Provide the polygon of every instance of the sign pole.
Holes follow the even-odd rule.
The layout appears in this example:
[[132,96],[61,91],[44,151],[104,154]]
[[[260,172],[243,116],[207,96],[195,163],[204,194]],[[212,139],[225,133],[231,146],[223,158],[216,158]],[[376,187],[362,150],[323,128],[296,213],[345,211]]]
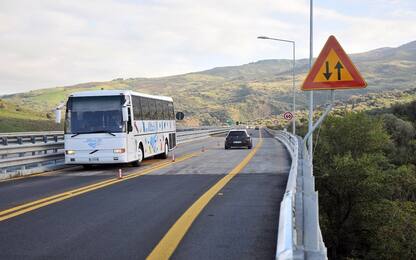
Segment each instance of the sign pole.
[[296,99],[295,80],[295,57],[296,59],[295,52],[295,43],[294,41],[292,42],[293,46],[293,62],[292,67],[293,65],[292,72],[292,82],[293,100],[293,112],[292,127],[293,135],[295,135],[296,131]]
[[305,136],[303,140],[305,142],[311,136],[312,136],[313,131],[320,125],[332,109],[334,102],[335,91],[333,90],[331,90],[331,103],[329,104],[328,105],[325,111],[313,126],[311,130],[309,130],[307,134]]
[[[310,0],[310,45],[309,66],[309,70],[310,70],[312,66],[313,52],[313,0]],[[309,96],[309,114],[308,131],[310,132],[312,131],[313,123],[313,101],[314,95],[313,91],[310,91]],[[310,162],[311,164],[313,161],[313,137],[314,136],[310,135],[308,145],[309,154]]]
[[[325,111],[314,125],[311,116],[309,119],[309,128],[307,133],[304,138],[304,143],[312,139],[313,131],[320,125],[331,110],[333,106],[335,93],[334,90],[343,89],[366,88],[367,84],[344,50],[335,37],[331,35],[328,39],[323,48],[309,72],[302,86],[302,90],[307,90],[312,92],[314,90],[331,90],[331,100]],[[309,154],[313,155],[313,147],[311,147],[311,142],[309,142]],[[312,106],[310,112],[313,112]]]

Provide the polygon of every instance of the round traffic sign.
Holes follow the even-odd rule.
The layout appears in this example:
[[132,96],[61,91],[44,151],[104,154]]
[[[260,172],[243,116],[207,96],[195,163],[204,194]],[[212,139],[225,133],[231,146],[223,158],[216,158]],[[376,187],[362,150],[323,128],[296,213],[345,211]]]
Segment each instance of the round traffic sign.
[[283,116],[285,120],[292,120],[293,118],[293,114],[290,112],[285,112]]
[[176,115],[176,119],[179,120],[183,120],[184,118],[184,113],[182,112],[177,112]]

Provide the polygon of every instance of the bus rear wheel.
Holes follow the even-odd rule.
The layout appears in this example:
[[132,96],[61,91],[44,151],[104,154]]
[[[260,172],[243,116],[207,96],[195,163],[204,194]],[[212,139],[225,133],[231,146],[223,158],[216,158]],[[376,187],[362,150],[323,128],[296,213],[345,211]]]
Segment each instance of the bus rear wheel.
[[167,159],[168,158],[169,148],[168,144],[166,141],[165,144],[164,152],[158,155],[157,154],[157,158],[163,159]]

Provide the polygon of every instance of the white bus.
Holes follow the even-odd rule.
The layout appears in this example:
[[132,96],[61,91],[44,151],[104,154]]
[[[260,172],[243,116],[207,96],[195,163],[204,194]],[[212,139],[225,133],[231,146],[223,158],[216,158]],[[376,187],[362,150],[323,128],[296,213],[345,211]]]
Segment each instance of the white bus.
[[149,95],[126,90],[99,90],[95,91],[78,92],[70,95],[66,105],[65,132],[65,164],[71,164],[82,165],[86,167],[99,164],[132,163],[137,167],[144,158],[155,156],[162,158],[167,158],[168,152],[176,147],[176,123],[174,113],[173,99],[169,97]]

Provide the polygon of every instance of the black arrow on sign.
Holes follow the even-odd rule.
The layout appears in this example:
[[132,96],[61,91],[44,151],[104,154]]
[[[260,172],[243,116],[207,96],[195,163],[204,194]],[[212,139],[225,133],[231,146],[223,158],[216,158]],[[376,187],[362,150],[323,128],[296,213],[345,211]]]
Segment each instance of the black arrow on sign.
[[338,80],[341,80],[341,69],[343,69],[343,68],[342,64],[338,61],[335,67],[337,70]]
[[330,62],[326,61],[326,72],[324,73],[323,74],[328,81],[331,76],[332,74],[333,73],[329,72],[329,63]]

